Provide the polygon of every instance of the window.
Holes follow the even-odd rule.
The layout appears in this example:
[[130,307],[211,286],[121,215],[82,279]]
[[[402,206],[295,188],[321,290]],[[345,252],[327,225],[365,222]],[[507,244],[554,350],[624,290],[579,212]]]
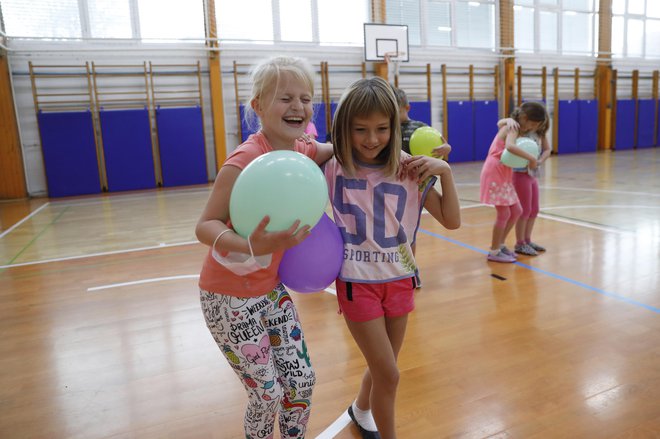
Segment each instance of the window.
[[311,2],[308,0],[279,0],[280,24],[280,36],[282,41],[304,41],[309,42],[313,41],[312,34],[312,21]]
[[558,28],[558,20],[556,12],[548,11],[540,11],[539,16],[539,51],[548,52],[557,52],[558,48],[558,42],[557,38]]
[[11,37],[58,39],[119,38],[172,39],[203,39],[205,35],[203,0],[113,0],[2,0],[1,5],[7,35]]
[[660,2],[656,0],[612,0],[613,19],[612,34],[612,48],[613,56],[618,57],[656,58],[660,56],[660,31],[659,26],[660,20]]
[[33,0],[29,2],[22,0],[3,0],[1,5],[6,34],[15,37],[43,37],[56,39],[61,38],[82,38],[82,34],[78,0]]
[[90,35],[94,38],[132,38],[133,34],[131,22],[131,15],[130,6],[128,0],[109,2],[102,0],[88,0],[88,6]]
[[483,48],[492,50],[496,48],[495,37],[495,0],[470,1],[462,0],[386,0],[386,24],[403,24],[409,26],[409,44],[420,46],[445,46]]
[[369,21],[369,0],[263,0],[216,0],[216,11],[219,38],[226,41],[298,42],[311,42],[325,44],[350,45],[363,45],[363,23]]
[[[451,6],[450,2],[442,1],[429,1],[428,6],[428,34],[427,44],[434,46],[452,46],[452,37]],[[421,42],[414,42],[414,39],[410,39],[410,44],[421,44]],[[416,33],[419,34],[419,28]]]
[[562,52],[568,54],[594,54],[594,30],[593,26],[594,18],[593,14],[573,11],[564,11],[562,17]]
[[[240,2],[232,0],[221,0],[216,2],[216,10],[218,37],[223,40],[238,40],[269,41],[273,41],[273,29],[272,6],[270,0],[241,0]],[[253,11],[260,11],[255,15]]]
[[[399,0],[386,0],[386,6],[387,24],[408,25],[408,34],[409,44],[418,46],[422,45],[420,3],[418,0],[413,1]],[[429,34],[431,41],[437,41],[437,45],[450,45],[449,35],[448,31],[440,34],[433,32],[433,28],[445,26],[449,31],[448,2],[444,1],[428,1],[429,8],[430,20],[435,24],[437,21],[437,26],[431,26]],[[443,12],[447,14],[446,20],[442,19]]]
[[318,4],[319,40],[320,44],[357,45],[362,46],[364,43],[364,38],[363,23],[371,21],[370,16],[370,2],[365,0],[316,0]]
[[534,52],[535,12],[533,8],[520,6],[514,6],[514,40],[516,49],[523,52]]
[[455,3],[456,9],[456,45],[459,47],[469,47],[495,49],[495,28],[494,5],[484,2],[469,1]]
[[[515,32],[514,39],[516,48],[523,51],[538,52],[549,52],[592,56],[596,54],[597,28],[597,0],[514,0]],[[525,31],[518,31],[518,27],[524,27]],[[529,35],[537,35],[536,41]]]

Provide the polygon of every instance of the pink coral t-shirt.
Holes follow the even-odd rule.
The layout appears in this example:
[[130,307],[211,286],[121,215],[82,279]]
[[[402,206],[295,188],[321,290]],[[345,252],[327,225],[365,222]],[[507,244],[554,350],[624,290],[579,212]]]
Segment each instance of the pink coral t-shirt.
[[[210,246],[205,258],[200,275],[199,286],[202,290],[239,297],[257,297],[272,291],[279,282],[278,269],[283,255],[283,251],[272,254],[271,264],[267,267],[244,276],[236,275],[216,261],[211,254]],[[223,166],[234,166],[242,170],[256,158],[274,150],[260,130],[251,136],[228,156]],[[299,139],[294,143],[294,151],[304,154],[313,160],[316,156],[317,151],[316,142],[306,142]]]

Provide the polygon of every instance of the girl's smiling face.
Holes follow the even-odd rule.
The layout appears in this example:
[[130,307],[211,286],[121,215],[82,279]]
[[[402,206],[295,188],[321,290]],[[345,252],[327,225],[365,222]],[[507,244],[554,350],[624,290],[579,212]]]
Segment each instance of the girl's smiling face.
[[381,113],[375,113],[365,117],[355,117],[351,123],[350,132],[352,149],[356,160],[368,164],[381,164],[382,160],[379,157],[380,153],[388,146],[391,134],[390,120],[388,116]]
[[296,139],[302,136],[313,114],[312,101],[312,93],[304,82],[288,72],[282,72],[278,87],[268,91],[252,102],[252,106],[261,121],[262,131],[269,141],[274,149],[290,149]]

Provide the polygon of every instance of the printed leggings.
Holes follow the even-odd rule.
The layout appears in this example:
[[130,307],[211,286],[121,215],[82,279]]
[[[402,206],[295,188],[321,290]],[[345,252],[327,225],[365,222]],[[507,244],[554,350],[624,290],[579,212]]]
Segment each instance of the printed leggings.
[[275,289],[266,295],[252,298],[243,298],[200,291],[201,306],[207,325],[214,339],[247,391],[248,403],[244,419],[246,439],[274,439],[275,418],[279,412],[279,425],[282,438],[304,438],[310,412],[312,390],[315,383],[315,374],[311,365],[295,305],[283,285],[279,284]]

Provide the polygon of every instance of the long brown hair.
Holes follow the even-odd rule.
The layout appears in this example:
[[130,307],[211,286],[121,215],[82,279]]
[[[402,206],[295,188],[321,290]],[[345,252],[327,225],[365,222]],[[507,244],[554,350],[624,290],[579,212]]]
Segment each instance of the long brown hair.
[[402,143],[399,119],[399,109],[394,92],[390,84],[381,78],[375,77],[367,79],[362,79],[355,82],[346,89],[339,102],[333,119],[332,134],[332,139],[334,146],[334,153],[337,160],[344,168],[349,177],[355,174],[356,166],[353,156],[353,149],[351,139],[351,129],[353,121],[356,117],[368,117],[373,114],[383,114],[389,119],[390,131],[390,138],[388,144],[381,152],[378,158],[382,160],[385,165],[384,171],[386,175],[395,175],[399,167]]
[[544,105],[539,102],[528,101],[523,103],[521,106],[514,109],[510,117],[520,123],[520,116],[525,115],[528,120],[536,122],[541,122],[536,132],[540,137],[544,137],[549,127],[549,117]]

